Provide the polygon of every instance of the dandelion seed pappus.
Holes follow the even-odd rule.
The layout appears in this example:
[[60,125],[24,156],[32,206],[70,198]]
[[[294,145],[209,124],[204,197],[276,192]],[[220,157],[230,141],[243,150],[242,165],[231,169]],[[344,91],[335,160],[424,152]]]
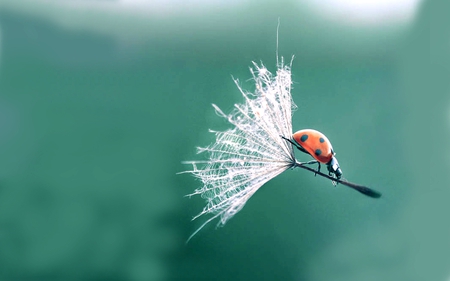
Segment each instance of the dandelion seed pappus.
[[[189,237],[188,241],[202,228],[214,219],[219,218],[218,226],[222,226],[238,212],[242,209],[249,198],[263,185],[270,180],[288,169],[298,167],[330,180],[335,185],[339,183],[354,189],[372,198],[379,198],[381,194],[367,187],[349,182],[341,178],[342,172],[330,142],[326,136],[318,131],[310,129],[304,129],[292,134],[292,114],[296,108],[291,95],[291,72],[292,60],[286,65],[283,58],[278,56],[278,29],[276,50],[277,64],[277,71],[273,74],[262,64],[257,64],[253,62],[253,66],[250,70],[255,84],[255,89],[253,93],[242,90],[237,79],[233,79],[244,100],[243,104],[235,104],[233,109],[229,114],[225,114],[217,105],[212,104],[218,116],[225,118],[231,124],[231,128],[225,131],[216,131],[210,130],[215,136],[215,142],[206,147],[198,147],[198,153],[205,153],[209,156],[207,161],[187,161],[182,163],[193,165],[191,170],[180,173],[190,173],[201,181],[202,185],[188,196],[199,195],[206,200],[206,205],[203,209],[194,219],[207,214],[214,215],[204,223]],[[296,160],[293,147],[312,156],[314,160],[306,162],[300,162]],[[320,173],[320,163],[326,164],[329,174]],[[308,166],[312,164],[318,164],[317,170]]]

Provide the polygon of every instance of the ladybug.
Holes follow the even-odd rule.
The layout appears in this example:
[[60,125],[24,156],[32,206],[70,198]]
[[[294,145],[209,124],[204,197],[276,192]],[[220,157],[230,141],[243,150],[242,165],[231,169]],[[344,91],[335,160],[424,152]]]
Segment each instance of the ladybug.
[[310,129],[304,129],[294,133],[292,137],[294,141],[289,140],[284,138],[298,148],[299,150],[312,156],[316,161],[309,162],[309,164],[318,163],[318,172],[320,172],[320,163],[324,163],[327,167],[330,175],[334,175],[337,179],[341,179],[342,173],[339,164],[336,158],[334,157],[335,153],[332,147],[331,143],[325,135],[320,132],[316,130]]

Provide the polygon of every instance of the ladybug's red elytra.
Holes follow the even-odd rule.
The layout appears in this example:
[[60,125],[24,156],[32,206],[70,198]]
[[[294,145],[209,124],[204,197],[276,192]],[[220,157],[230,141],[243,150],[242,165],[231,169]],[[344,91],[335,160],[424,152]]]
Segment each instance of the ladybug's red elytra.
[[324,163],[327,167],[330,175],[335,175],[337,179],[341,179],[342,173],[339,164],[336,158],[334,157],[335,153],[332,147],[331,143],[325,135],[320,132],[316,130],[310,129],[304,129],[294,133],[292,136],[294,142],[290,140],[286,139],[299,149],[301,151],[310,155],[315,159],[318,164],[318,170],[320,173],[320,163]]

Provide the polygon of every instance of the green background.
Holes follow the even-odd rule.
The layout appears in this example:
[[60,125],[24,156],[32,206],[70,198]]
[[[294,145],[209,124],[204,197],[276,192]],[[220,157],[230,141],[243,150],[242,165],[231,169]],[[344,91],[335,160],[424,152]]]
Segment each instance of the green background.
[[[159,14],[125,14],[65,9],[60,6],[5,1],[0,7],[1,52],[0,59],[0,280],[397,280],[447,280],[450,276],[450,174],[449,16],[449,5],[426,2],[421,5],[414,20],[409,27],[384,26],[372,29],[320,20],[307,8],[286,0],[281,4],[251,2],[238,8],[194,10],[165,17]],[[285,172],[262,187],[225,227],[216,229],[211,222],[186,245],[185,240],[206,218],[190,221],[204,206],[203,199],[183,197],[201,184],[191,176],[175,174],[190,168],[181,161],[205,159],[203,155],[195,155],[195,146],[206,146],[215,139],[206,129],[228,129],[226,122],[215,115],[211,103],[218,104],[226,113],[243,100],[231,77],[239,78],[244,89],[253,90],[248,69],[252,61],[262,62],[275,72],[276,28],[280,17],[279,53],[288,60],[295,55],[292,68],[293,98],[298,107],[293,118],[293,129],[314,128],[325,133],[332,142],[345,177],[351,181],[367,185],[383,193],[381,200],[370,199],[343,186],[333,187],[330,182],[299,169]],[[298,153],[299,159],[309,159]]]

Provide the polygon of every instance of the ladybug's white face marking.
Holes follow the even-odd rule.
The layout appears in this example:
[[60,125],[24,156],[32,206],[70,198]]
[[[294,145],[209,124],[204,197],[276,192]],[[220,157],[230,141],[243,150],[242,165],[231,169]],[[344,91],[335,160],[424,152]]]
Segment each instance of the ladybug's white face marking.
[[337,163],[334,163],[332,166],[333,171],[336,171],[339,167]]
[[342,170],[341,170],[338,162],[336,158],[334,157],[332,157],[332,158],[328,164],[327,165],[328,170],[330,174],[334,174],[338,180],[339,179],[340,179],[342,175]]

